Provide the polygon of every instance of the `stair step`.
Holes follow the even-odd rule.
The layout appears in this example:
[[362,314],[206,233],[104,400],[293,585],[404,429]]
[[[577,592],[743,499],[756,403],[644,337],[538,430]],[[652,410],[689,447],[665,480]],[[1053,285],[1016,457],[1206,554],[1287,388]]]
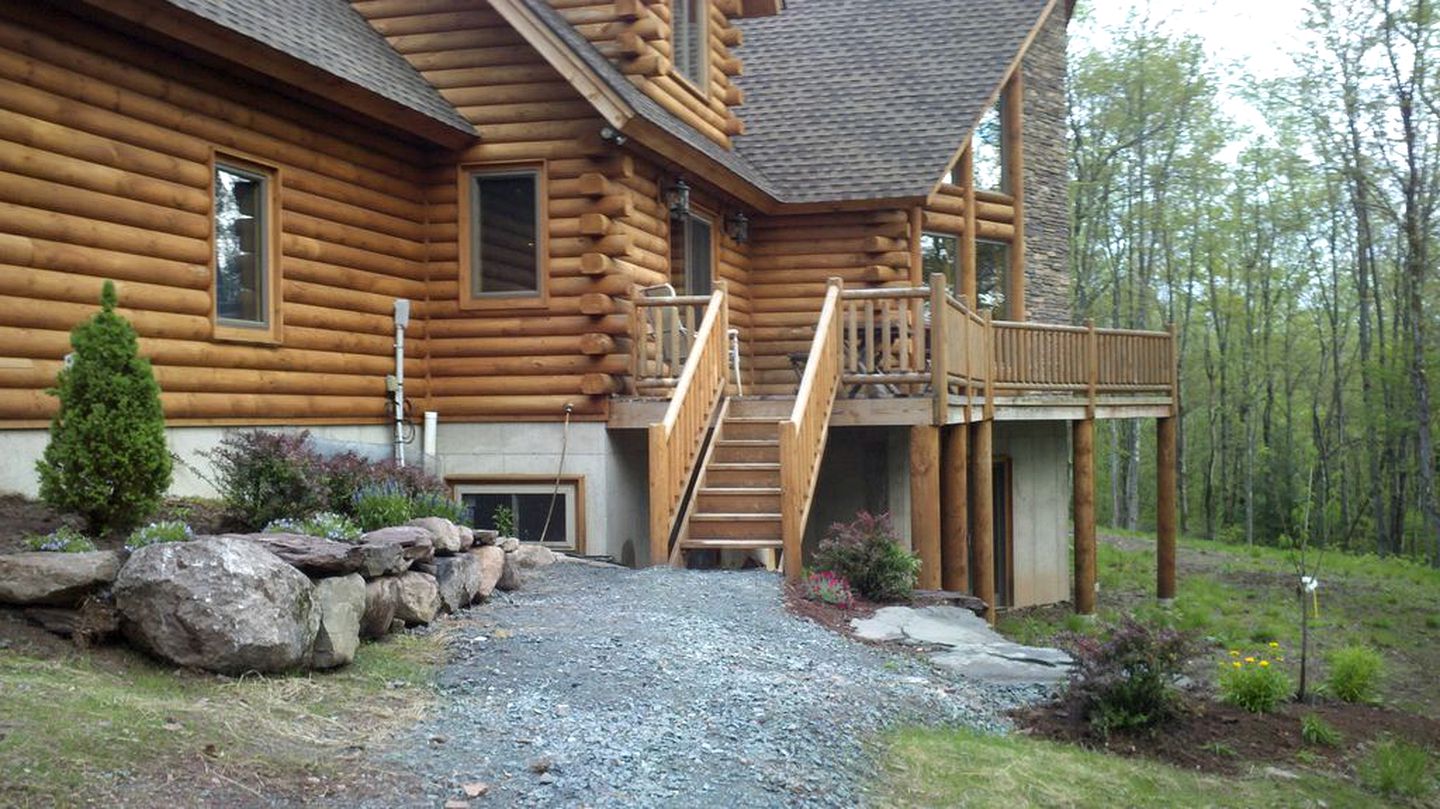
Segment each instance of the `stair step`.
[[705,469],[705,482],[707,486],[716,488],[737,487],[778,487],[780,483],[780,465],[776,463],[712,463]]
[[765,487],[761,486],[749,487],[708,486],[700,490],[700,494],[705,494],[725,496],[732,495],[754,495],[758,496],[769,495],[780,495],[782,490],[778,487]]
[[783,541],[778,538],[753,538],[713,537],[711,538],[688,538],[680,543],[682,549],[737,550],[770,549],[783,549]]
[[722,440],[778,440],[780,426],[778,419],[765,417],[740,419],[728,418],[724,421],[721,431]]
[[689,527],[689,537],[693,539],[732,538],[770,538],[780,535],[781,521],[779,513],[702,512],[698,512],[691,515]]
[[733,487],[713,487],[708,485],[697,492],[697,512],[706,513],[776,513],[780,507],[781,491],[779,487],[763,486]]
[[730,417],[772,417],[777,419],[789,416],[794,407],[795,401],[794,397],[763,399],[743,397],[745,398],[731,398],[728,412]]
[[751,439],[722,439],[715,442],[711,467],[716,463],[761,463],[779,461],[779,447],[778,440]]

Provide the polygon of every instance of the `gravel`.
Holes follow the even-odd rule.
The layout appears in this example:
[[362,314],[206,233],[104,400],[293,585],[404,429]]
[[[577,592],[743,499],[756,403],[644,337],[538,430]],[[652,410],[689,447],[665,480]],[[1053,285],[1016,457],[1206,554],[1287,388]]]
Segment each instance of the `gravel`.
[[1038,687],[991,685],[943,673],[923,661],[854,642],[784,611],[778,576],[761,571],[732,572],[607,568],[563,563],[530,573],[522,590],[465,613],[439,684],[441,708],[433,718],[404,739],[383,764],[419,774],[429,791],[414,804],[433,806],[463,796],[462,786],[484,781],[489,790],[474,806],[744,806],[831,806],[864,803],[864,786],[875,774],[868,744],[876,732],[896,723],[955,724],[1001,732],[1008,727],[1003,711],[1046,694]]

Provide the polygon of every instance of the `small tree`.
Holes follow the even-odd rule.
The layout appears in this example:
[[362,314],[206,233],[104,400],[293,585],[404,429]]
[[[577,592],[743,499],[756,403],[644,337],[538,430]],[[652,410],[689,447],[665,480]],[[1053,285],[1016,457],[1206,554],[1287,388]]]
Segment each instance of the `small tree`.
[[171,482],[172,466],[165,440],[164,421],[157,385],[149,361],[139,356],[136,333],[128,321],[114,312],[117,298],[113,283],[106,280],[101,297],[101,311],[71,331],[73,353],[59,374],[56,387],[46,392],[59,398],[59,410],[51,424],[49,444],[37,465],[41,498],[52,507],[82,515],[91,534],[129,530],[153,512]]

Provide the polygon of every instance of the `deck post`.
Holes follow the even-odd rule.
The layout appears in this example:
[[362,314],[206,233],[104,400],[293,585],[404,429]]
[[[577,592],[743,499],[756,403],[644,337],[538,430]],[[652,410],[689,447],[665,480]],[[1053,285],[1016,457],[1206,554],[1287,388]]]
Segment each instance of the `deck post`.
[[1073,600],[1075,612],[1081,615],[1092,615],[1095,611],[1096,581],[1096,523],[1094,481],[1095,476],[1094,457],[1094,422],[1088,418],[1072,422],[1074,542],[1074,593]]
[[995,621],[995,604],[996,586],[994,566],[994,513],[993,490],[993,421],[986,419],[972,424],[970,467],[972,560],[971,565],[975,595],[987,604],[986,618],[992,625]]
[[940,589],[942,579],[941,524],[940,428],[932,425],[917,425],[910,428],[910,456],[911,526],[912,546],[917,552],[921,561],[918,583],[921,589]]
[[1157,419],[1157,498],[1156,502],[1157,552],[1157,598],[1162,602],[1172,602],[1176,596],[1176,515],[1177,495],[1176,416]]
[[969,593],[968,465],[969,425],[963,423],[943,428],[941,495],[941,531],[942,589]]

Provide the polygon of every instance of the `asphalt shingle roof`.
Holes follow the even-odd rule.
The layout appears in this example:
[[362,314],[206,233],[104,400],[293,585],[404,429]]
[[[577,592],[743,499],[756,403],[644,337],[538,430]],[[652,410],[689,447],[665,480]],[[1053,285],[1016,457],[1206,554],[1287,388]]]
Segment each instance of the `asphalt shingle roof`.
[[167,0],[171,5],[204,18],[458,130],[474,135],[474,129],[380,34],[344,0]]
[[940,178],[947,163],[986,110],[986,104],[1046,7],[1044,0],[789,0],[777,16],[740,20],[746,40],[738,52],[745,66],[737,82],[746,95],[739,112],[748,133],[735,139],[736,150],[781,189],[785,201],[802,202],[924,195]]

